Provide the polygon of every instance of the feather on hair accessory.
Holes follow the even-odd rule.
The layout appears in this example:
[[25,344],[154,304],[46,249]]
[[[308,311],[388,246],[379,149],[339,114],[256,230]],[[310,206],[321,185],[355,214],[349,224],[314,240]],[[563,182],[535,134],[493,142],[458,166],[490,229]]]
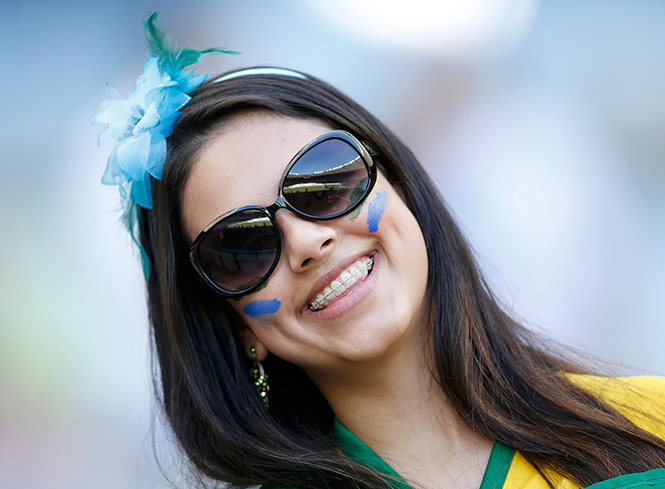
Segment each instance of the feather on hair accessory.
[[150,54],[136,85],[127,99],[123,98],[107,83],[107,100],[100,103],[91,119],[91,123],[108,124],[98,135],[98,145],[112,148],[102,180],[103,184],[118,185],[122,202],[123,221],[142,253],[144,271],[149,278],[150,262],[138,239],[138,206],[152,209],[151,178],[161,179],[166,153],[166,138],[172,133],[174,125],[180,115],[180,110],[191,98],[188,94],[205,81],[207,74],[195,74],[195,70],[185,70],[205,55],[222,53],[233,54],[238,53],[221,47],[202,50],[187,48],[180,50],[167,33],[153,25],[158,13],[152,13],[144,22],[144,30]]

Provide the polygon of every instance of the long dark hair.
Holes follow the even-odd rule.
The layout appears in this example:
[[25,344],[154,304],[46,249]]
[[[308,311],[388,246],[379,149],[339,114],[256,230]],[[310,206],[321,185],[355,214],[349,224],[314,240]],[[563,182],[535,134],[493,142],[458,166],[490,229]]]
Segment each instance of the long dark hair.
[[157,390],[172,429],[192,464],[205,476],[243,486],[268,483],[297,488],[386,487],[377,474],[339,453],[332,434],[333,412],[319,391],[299,368],[271,355],[265,363],[271,382],[270,411],[263,407],[248,374],[249,362],[237,337],[239,319],[227,303],[199,280],[188,261],[189,242],[183,231],[180,199],[190,166],[200,148],[232,117],[249,110],[264,110],[285,116],[320,120],[333,128],[346,130],[369,143],[378,154],[384,174],[404,191],[405,201],[420,225],[428,251],[428,291],[438,291],[429,298],[427,333],[431,339],[434,371],[441,388],[465,422],[488,437],[518,449],[541,473],[551,468],[584,486],[619,475],[665,466],[665,442],[644,431],[590,393],[570,381],[566,374],[585,371],[563,357],[504,312],[480,275],[471,252],[433,183],[409,149],[370,113],[332,87],[316,79],[266,75],[256,75],[203,84],[194,93],[168,141],[168,153],[162,181],[153,182],[154,209],[141,211],[141,241],[154,267],[147,285],[154,346],[159,366]]

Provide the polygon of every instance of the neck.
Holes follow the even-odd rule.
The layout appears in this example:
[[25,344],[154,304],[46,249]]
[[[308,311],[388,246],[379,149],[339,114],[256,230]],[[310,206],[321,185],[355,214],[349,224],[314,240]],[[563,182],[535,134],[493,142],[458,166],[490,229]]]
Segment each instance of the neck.
[[399,348],[375,362],[355,366],[336,379],[314,379],[331,406],[340,422],[371,448],[414,487],[452,487],[475,489],[479,487],[493,443],[463,422],[437,383],[425,358],[421,344],[412,348]]

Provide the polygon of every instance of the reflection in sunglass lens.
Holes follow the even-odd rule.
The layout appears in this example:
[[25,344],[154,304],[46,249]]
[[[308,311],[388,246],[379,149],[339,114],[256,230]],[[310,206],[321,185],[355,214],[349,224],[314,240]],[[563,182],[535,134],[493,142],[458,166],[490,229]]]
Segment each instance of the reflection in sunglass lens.
[[246,290],[257,282],[268,272],[274,261],[278,249],[277,237],[274,226],[267,213],[258,209],[245,209],[229,216],[210,229],[198,250],[198,260],[201,268],[212,281],[228,291]]
[[343,212],[353,206],[365,193],[369,185],[368,170],[357,150],[342,139],[328,139],[311,148],[298,159],[286,176],[283,183],[283,197],[290,205],[307,215],[319,217],[332,216]]

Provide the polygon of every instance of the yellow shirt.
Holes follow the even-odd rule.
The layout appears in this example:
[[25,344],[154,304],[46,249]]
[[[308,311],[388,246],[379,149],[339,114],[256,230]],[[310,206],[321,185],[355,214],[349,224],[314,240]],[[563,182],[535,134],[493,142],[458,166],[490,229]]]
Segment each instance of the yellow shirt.
[[[665,392],[665,378],[657,377],[626,377],[616,378],[581,375],[570,375],[569,378],[575,383],[606,402],[641,428],[665,440]],[[520,453],[516,452],[514,456],[502,489],[550,489],[541,475],[528,463]],[[574,483],[569,480],[560,478],[556,485],[557,489],[579,489],[579,485]],[[656,421],[661,419],[663,423]]]

